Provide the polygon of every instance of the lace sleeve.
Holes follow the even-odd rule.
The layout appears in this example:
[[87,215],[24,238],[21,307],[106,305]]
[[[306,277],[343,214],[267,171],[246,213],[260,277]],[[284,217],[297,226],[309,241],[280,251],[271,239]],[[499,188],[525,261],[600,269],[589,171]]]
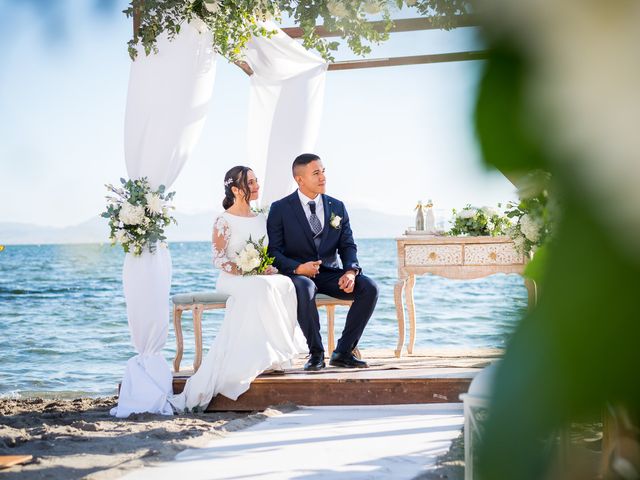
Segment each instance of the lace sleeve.
[[236,264],[227,257],[226,251],[231,233],[229,225],[221,215],[217,219],[214,225],[212,243],[213,263],[215,267],[229,273],[237,273],[237,269]]

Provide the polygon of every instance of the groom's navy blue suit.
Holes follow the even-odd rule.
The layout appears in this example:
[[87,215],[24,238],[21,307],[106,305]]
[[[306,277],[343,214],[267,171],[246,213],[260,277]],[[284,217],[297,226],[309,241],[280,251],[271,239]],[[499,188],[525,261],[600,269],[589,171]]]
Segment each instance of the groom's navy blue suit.
[[[276,258],[274,264],[282,274],[289,275],[295,285],[298,301],[298,321],[307,340],[310,354],[324,352],[320,330],[319,314],[315,302],[316,293],[322,293],[337,298],[354,300],[348,313],[344,329],[336,347],[336,352],[349,353],[355,348],[376,305],[378,294],[377,286],[371,279],[363,275],[357,259],[357,247],[354,241],[347,212],[342,202],[326,195],[321,195],[324,209],[324,225],[318,247],[297,191],[292,194],[271,204],[267,225],[269,241],[269,253]],[[295,269],[303,262],[322,260],[319,272],[314,278],[295,274]],[[353,293],[346,293],[338,287],[338,280],[348,270],[355,270],[359,272],[356,278]],[[331,218],[341,217],[338,228],[331,225]],[[338,260],[339,255],[342,265]]]

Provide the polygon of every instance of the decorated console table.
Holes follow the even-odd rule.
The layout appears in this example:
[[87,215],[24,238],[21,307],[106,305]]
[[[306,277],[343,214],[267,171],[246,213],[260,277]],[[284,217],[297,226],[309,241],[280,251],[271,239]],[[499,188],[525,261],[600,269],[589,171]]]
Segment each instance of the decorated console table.
[[[526,263],[524,256],[518,253],[510,237],[503,236],[495,237],[467,237],[420,235],[413,234],[397,238],[398,266],[398,278],[394,292],[399,334],[395,355],[400,358],[405,340],[405,318],[403,296],[404,290],[409,320],[409,342],[407,348],[408,353],[412,354],[415,341],[416,323],[415,306],[413,296],[413,288],[415,284],[415,276],[429,273],[452,279],[471,279],[484,277],[497,273],[515,273],[522,274]],[[536,302],[536,287],[534,282],[525,279],[525,284],[528,290],[528,299],[530,308]]]

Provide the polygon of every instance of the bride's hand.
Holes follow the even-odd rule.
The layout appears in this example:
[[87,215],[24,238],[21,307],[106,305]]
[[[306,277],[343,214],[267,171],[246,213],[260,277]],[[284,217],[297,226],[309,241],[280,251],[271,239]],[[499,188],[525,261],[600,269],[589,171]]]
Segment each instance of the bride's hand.
[[264,273],[266,275],[271,275],[279,273],[278,269],[275,267],[270,265],[270,266],[267,267]]

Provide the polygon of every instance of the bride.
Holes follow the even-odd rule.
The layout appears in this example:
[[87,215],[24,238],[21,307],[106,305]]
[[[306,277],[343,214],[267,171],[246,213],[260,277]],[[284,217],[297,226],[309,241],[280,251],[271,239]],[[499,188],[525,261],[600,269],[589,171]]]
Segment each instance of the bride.
[[217,283],[217,292],[230,295],[227,301],[225,317],[217,335],[199,370],[189,378],[182,393],[169,398],[170,403],[180,412],[198,407],[206,407],[215,395],[220,394],[234,401],[249,388],[251,382],[262,372],[268,369],[280,369],[290,365],[290,360],[298,354],[307,352],[306,342],[297,322],[297,302],[295,288],[290,279],[277,273],[277,269],[271,267],[262,275],[243,276],[237,262],[237,253],[243,249],[250,237],[256,241],[266,236],[266,218],[261,214],[256,215],[251,210],[249,202],[258,198],[259,186],[254,172],[249,167],[237,166],[226,172],[224,184],[225,196],[223,203],[224,212],[215,220],[212,242],[214,265],[221,270]]

